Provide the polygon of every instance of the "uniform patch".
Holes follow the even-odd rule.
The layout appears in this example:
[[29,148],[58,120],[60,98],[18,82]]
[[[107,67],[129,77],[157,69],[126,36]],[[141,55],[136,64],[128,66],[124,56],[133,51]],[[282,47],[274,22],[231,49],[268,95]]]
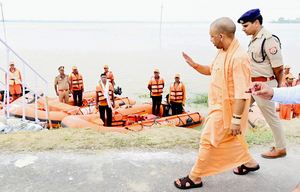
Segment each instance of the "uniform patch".
[[276,47],[273,47],[269,49],[270,53],[273,55],[275,55],[278,51]]

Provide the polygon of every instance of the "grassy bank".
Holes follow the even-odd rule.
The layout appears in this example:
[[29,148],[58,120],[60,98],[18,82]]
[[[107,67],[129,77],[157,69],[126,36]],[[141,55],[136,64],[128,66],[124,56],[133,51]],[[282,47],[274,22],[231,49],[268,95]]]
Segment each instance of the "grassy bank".
[[[133,147],[144,148],[169,149],[179,146],[185,148],[198,148],[201,134],[201,129],[190,129],[175,127],[166,127],[166,126],[143,131],[123,133],[101,132],[90,129],[71,129],[67,128],[38,132],[32,132],[26,131],[9,134],[0,134],[0,150],[9,152],[20,151],[31,151],[54,150],[97,150],[115,148]],[[267,124],[255,129],[248,129],[245,137],[250,147],[259,145],[272,146],[273,138],[271,131]],[[282,121],[284,128],[287,140],[294,143],[300,144],[300,119],[295,119],[290,121]]]
[[[256,129],[248,129],[245,138],[249,145],[249,146],[260,145],[269,145],[269,144],[274,142],[273,135],[271,130],[268,125],[269,124],[265,124]],[[291,120],[281,120],[284,130],[287,141],[294,143],[300,144],[300,129],[299,125],[300,123],[300,119],[295,119]]]
[[193,98],[192,99],[192,103],[197,104],[203,104],[207,106],[208,106],[208,93],[202,93],[198,94],[200,93],[195,93],[195,97]]
[[200,136],[200,131],[198,130],[174,127],[160,127],[154,129],[136,132],[121,133],[105,132],[101,132],[91,129],[71,129],[67,128],[40,132],[19,132],[11,134],[0,135],[0,149],[3,150],[15,151],[50,150],[54,149],[65,150],[88,149],[93,150],[97,150],[109,148],[117,148],[126,147],[157,148],[161,149],[166,148],[171,148],[176,145],[181,145],[185,147],[192,147],[197,148]]

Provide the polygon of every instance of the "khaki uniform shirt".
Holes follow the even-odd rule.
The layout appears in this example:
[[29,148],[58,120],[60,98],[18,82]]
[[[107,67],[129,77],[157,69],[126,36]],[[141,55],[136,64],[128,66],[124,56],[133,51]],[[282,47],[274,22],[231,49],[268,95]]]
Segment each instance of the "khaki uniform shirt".
[[[252,38],[249,46],[248,53],[250,59],[251,65],[251,77],[269,77],[274,76],[273,68],[276,68],[281,66],[284,65],[280,47],[278,39],[272,36],[272,33],[269,32],[264,29],[266,28],[262,28],[255,38]],[[263,59],[261,51],[261,48],[263,41],[266,37],[266,42],[265,40],[263,51],[264,49],[265,60],[261,63],[256,63],[262,61]],[[255,63],[254,59],[257,61]]]
[[70,80],[69,75],[65,74],[65,75],[66,76],[62,77],[59,75],[55,77],[54,85],[58,85],[58,91],[60,90],[64,90],[68,89],[69,91],[69,86]]

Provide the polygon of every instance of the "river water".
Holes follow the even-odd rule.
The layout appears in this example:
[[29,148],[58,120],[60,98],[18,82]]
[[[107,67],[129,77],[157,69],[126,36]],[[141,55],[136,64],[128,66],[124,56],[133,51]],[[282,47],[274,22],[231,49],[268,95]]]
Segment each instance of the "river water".
[[[61,65],[65,66],[65,72],[70,75],[72,66],[76,65],[84,77],[85,90],[94,90],[105,65],[109,66],[115,77],[116,84],[124,89],[122,96],[128,96],[140,103],[152,100],[148,98],[139,98],[143,95],[149,96],[147,86],[154,69],[158,68],[165,81],[164,96],[168,93],[170,84],[174,81],[174,75],[178,72],[181,76],[181,80],[186,86],[188,102],[187,100],[186,110],[199,112],[206,115],[208,111],[205,106],[192,104],[196,94],[206,92],[209,77],[201,75],[186,64],[180,52],[184,51],[197,62],[203,64],[211,64],[217,51],[209,40],[209,23],[162,23],[161,36],[159,23],[56,23],[12,22],[6,24],[6,33],[8,45],[38,72],[48,83],[48,95],[53,98],[55,94],[53,82],[58,73],[57,68]],[[265,27],[279,37],[282,43],[284,62],[292,67],[291,72],[296,75],[300,71],[299,58],[300,24],[276,24],[266,23]],[[242,45],[246,50],[250,39],[240,30],[242,26],[238,25],[236,35]],[[25,81],[32,89],[35,85],[35,76],[27,66]],[[6,66],[6,51],[1,44],[0,49],[0,67]],[[17,68],[22,69],[22,62],[10,52],[10,61],[14,61]],[[38,77],[38,88],[46,92],[46,85]],[[0,38],[4,40],[3,29],[1,26],[0,31]],[[0,80],[4,82],[4,74],[1,70]],[[0,83],[0,89],[5,88]]]

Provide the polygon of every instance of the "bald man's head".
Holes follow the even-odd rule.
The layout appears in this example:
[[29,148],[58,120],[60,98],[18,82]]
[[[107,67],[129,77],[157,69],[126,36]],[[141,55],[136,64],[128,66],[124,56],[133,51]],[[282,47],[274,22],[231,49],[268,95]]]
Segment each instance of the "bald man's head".
[[229,37],[234,37],[236,29],[236,25],[234,23],[231,19],[226,17],[222,17],[214,21],[211,25],[211,29],[215,30],[215,32],[224,34],[225,35]]

